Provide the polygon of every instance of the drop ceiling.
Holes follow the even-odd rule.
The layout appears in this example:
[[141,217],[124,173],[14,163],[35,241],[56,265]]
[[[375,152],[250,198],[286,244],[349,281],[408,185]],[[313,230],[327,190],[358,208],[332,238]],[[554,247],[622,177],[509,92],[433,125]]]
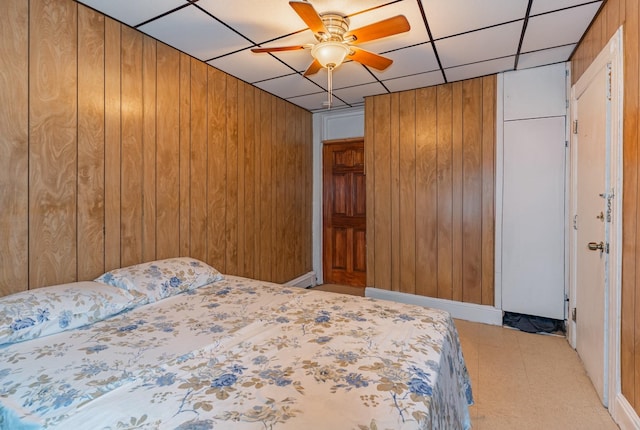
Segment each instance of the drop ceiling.
[[[392,59],[394,64],[381,72],[349,60],[333,72],[333,108],[360,106],[364,103],[364,97],[446,83],[506,71],[528,68],[567,61],[604,1],[563,0],[310,0],[318,13],[337,12],[349,18],[350,28],[355,29],[400,14],[407,18],[411,26],[409,32],[365,43],[360,47]],[[285,0],[81,0],[84,4],[240,79],[310,111],[324,110],[323,102],[327,100],[327,73],[324,69],[314,75],[302,77],[312,60],[309,50],[255,54],[250,48],[309,44],[316,41],[313,34]]]

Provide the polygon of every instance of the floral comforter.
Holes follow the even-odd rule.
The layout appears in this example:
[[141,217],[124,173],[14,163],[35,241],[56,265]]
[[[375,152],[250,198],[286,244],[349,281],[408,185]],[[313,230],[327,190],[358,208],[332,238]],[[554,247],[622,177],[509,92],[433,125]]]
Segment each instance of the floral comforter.
[[446,312],[390,302],[293,288],[228,275],[224,280],[149,304],[84,327],[0,348],[0,428],[13,429],[59,428],[64,429],[333,429],[469,429],[468,405],[472,403],[471,389],[454,324]]

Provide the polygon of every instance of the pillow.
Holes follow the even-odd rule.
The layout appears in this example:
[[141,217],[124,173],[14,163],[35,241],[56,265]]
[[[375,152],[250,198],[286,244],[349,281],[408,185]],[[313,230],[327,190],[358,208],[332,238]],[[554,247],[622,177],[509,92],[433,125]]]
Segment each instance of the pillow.
[[150,303],[166,298],[185,291],[192,290],[223,279],[222,275],[217,270],[203,262],[189,257],[181,257],[149,262],[113,270],[102,275],[95,281],[121,288],[133,294],[145,295]]
[[71,329],[104,319],[136,305],[136,299],[129,293],[117,288],[91,281],[86,281],[39,288],[22,292],[0,298],[0,344],[18,342],[45,336]]

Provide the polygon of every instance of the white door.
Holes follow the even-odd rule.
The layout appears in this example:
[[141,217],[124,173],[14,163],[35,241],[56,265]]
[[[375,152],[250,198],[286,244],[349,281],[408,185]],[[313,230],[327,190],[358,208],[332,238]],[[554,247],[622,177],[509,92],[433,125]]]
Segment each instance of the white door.
[[572,150],[573,199],[574,217],[573,223],[572,272],[575,285],[576,333],[576,349],[602,401],[606,406],[608,388],[606,352],[608,348],[606,335],[607,319],[607,270],[609,257],[608,232],[612,214],[608,210],[611,199],[608,167],[610,142],[609,133],[610,104],[608,100],[609,84],[609,64],[603,64],[588,83],[582,85],[582,92],[575,95],[574,116],[577,120],[577,131],[574,135]]
[[565,116],[552,117],[504,122],[504,166],[502,240],[502,309],[506,311],[565,320],[565,214],[566,150],[565,143],[566,129]]

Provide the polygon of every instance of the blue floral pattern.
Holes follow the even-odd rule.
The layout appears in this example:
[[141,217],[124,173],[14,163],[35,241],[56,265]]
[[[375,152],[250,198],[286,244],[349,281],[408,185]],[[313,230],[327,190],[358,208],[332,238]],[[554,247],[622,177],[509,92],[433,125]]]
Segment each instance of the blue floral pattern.
[[212,429],[219,428],[252,429],[352,428],[357,429],[469,429],[468,405],[472,403],[471,387],[453,321],[446,312],[414,306],[343,295],[287,288],[274,284],[229,276],[224,280],[202,287],[190,294],[177,295],[127,311],[86,327],[0,348],[0,427],[23,428],[87,428],[96,429],[141,428]]
[[0,298],[0,344],[12,343],[49,335],[95,322],[107,318],[124,310],[135,306],[137,302],[133,296],[126,291],[99,283],[90,281],[65,284],[35,289]]
[[221,280],[223,276],[219,271],[203,262],[189,257],[178,257],[148,262],[113,270],[98,277],[95,281],[121,288],[133,294],[142,296],[150,303]]

